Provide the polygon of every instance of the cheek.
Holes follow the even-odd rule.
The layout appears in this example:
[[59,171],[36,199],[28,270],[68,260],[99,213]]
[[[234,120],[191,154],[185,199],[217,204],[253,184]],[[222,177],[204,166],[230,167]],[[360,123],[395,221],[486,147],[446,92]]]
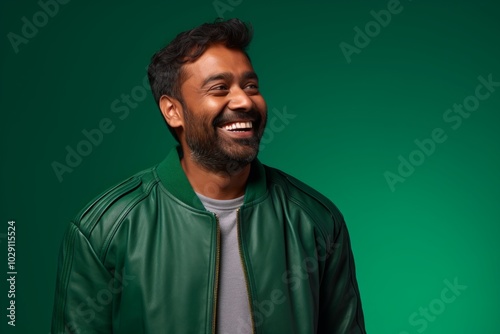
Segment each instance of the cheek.
[[252,99],[254,104],[260,109],[258,110],[266,110],[267,107],[266,102],[263,96],[259,94],[260,95],[254,95]]
[[198,110],[197,114],[199,120],[203,121],[204,126],[212,126],[213,121],[224,109],[224,105],[219,102],[212,99],[208,99],[198,104],[196,109]]
[[267,105],[264,99],[262,98],[255,101],[255,105],[256,105],[258,110],[261,114],[264,120],[265,119],[267,118]]
[[223,107],[223,105],[220,101],[219,102],[220,98],[212,97],[207,97],[204,101],[200,102],[199,107],[200,105],[200,109],[202,108],[206,110],[215,110],[219,109]]

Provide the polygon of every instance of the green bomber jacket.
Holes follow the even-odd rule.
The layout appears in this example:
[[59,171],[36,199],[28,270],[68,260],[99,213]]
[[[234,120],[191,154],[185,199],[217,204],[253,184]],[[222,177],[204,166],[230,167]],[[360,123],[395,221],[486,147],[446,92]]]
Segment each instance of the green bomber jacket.
[[[220,232],[216,215],[206,210],[192,188],[180,164],[181,151],[177,146],[159,165],[139,173],[108,190],[91,202],[69,225],[61,246],[52,321],[52,333],[118,333],[123,334],[160,333],[216,333],[216,312],[219,268]],[[264,334],[365,333],[364,319],[348,232],[342,215],[330,200],[296,179],[276,169],[266,166],[254,160],[245,190],[244,203],[237,212],[238,244],[245,276],[252,321],[251,332]]]

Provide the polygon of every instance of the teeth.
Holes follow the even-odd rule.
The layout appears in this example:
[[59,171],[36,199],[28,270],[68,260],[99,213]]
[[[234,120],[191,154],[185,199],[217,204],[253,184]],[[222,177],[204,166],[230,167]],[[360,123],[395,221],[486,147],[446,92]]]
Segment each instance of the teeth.
[[247,128],[252,128],[252,122],[234,122],[236,123],[231,123],[224,126],[223,128],[227,130],[232,130],[244,128],[249,129]]

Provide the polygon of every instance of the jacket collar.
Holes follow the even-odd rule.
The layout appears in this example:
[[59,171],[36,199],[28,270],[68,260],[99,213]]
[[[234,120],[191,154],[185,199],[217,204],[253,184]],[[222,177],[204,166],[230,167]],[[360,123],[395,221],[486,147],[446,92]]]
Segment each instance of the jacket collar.
[[[205,209],[188,180],[181,165],[180,161],[182,154],[181,147],[178,145],[170,151],[166,158],[157,166],[156,171],[164,187],[177,198],[187,205],[201,210]],[[251,202],[265,194],[266,190],[266,174],[263,166],[257,158],[251,163],[251,169],[245,190],[244,205]]]

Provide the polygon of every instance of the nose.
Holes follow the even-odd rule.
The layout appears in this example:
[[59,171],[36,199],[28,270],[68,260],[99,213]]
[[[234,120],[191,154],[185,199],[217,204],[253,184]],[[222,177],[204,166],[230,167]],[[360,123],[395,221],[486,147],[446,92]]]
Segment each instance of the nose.
[[229,109],[234,110],[247,111],[251,110],[253,105],[253,101],[251,99],[242,88],[238,87],[236,87],[232,89],[228,97],[229,97],[230,100],[228,106]]

